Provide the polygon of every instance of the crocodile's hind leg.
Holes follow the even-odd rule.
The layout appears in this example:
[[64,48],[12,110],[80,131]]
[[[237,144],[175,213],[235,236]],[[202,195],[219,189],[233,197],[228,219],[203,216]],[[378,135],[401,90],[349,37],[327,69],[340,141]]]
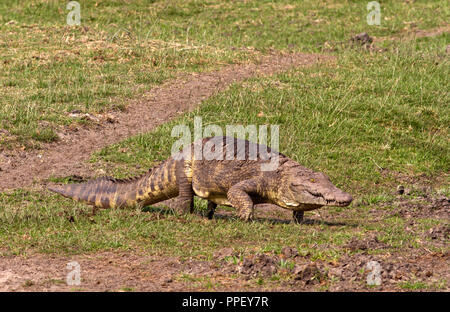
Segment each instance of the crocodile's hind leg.
[[207,209],[208,211],[207,210],[207,215],[208,219],[212,220],[211,219],[213,218],[217,204],[211,201],[208,201]]
[[179,210],[183,213],[188,213],[188,212],[192,213],[194,210],[194,192],[192,188],[192,183],[188,179],[185,173],[182,169],[184,167],[179,166],[177,171],[178,191],[179,189],[178,200]]
[[304,211],[294,211],[293,214],[293,218],[295,223],[301,223],[303,221]]
[[194,192],[190,186],[190,184],[188,187],[186,186],[182,188],[180,186],[178,199],[179,211],[183,213],[188,213],[188,212],[192,213],[194,210]]

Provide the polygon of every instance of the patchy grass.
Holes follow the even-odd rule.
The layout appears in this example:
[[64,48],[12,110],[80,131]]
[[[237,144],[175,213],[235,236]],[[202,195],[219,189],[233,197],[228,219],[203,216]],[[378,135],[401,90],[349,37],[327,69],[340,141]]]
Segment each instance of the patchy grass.
[[[340,245],[352,236],[353,230],[351,226],[341,233],[333,234],[333,228],[325,225],[307,227],[299,238],[299,228],[294,224],[271,224],[271,220],[249,223],[242,222],[233,216],[210,221],[200,215],[180,216],[170,211],[153,208],[142,211],[136,209],[103,211],[94,217],[90,216],[90,209],[82,204],[73,202],[61,203],[56,196],[47,196],[38,192],[24,191],[17,191],[9,194],[3,192],[0,196],[1,209],[0,218],[2,225],[0,230],[1,242],[0,247],[9,249],[12,253],[26,253],[27,249],[34,248],[42,252],[53,252],[57,250],[69,253],[92,252],[101,250],[126,249],[139,249],[153,254],[174,255],[182,257],[201,256],[211,258],[214,251],[229,246],[237,250],[258,250],[279,252],[284,245],[302,246],[303,253],[311,253],[314,258],[326,258],[335,256],[334,251],[314,250],[314,246],[331,242]],[[199,213],[207,209],[200,204]],[[267,239],[269,232],[271,239]]]
[[420,281],[416,281],[412,280],[413,281],[409,281],[400,283],[400,287],[407,290],[414,290],[412,291],[423,290],[429,288],[429,285],[425,283]]
[[0,69],[0,88],[2,95],[0,102],[0,148],[25,147],[38,147],[40,142],[56,141],[59,129],[77,121],[68,115],[72,110],[94,114],[113,109],[124,109],[129,98],[135,97],[179,73],[204,71],[227,64],[252,60],[256,49],[262,54],[271,49],[320,52],[324,46],[345,42],[356,33],[366,31],[376,36],[400,35],[412,28],[426,29],[443,25],[449,8],[438,3],[385,1],[382,5],[382,25],[369,27],[366,22],[366,3],[334,1],[303,1],[299,3],[259,1],[230,2],[216,1],[132,1],[82,1],[81,6],[81,26],[66,26],[67,11],[63,1],[27,1],[23,3],[12,0],[4,0],[0,5],[0,55],[2,62]]

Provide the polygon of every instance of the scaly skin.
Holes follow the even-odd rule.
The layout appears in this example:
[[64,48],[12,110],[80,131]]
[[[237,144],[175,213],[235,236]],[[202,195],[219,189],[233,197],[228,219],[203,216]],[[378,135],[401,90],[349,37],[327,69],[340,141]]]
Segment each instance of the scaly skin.
[[[208,218],[212,219],[216,205],[226,205],[236,208],[241,219],[246,221],[252,218],[255,204],[262,203],[271,203],[293,211],[294,221],[302,222],[303,212],[326,206],[348,206],[352,200],[351,195],[342,191],[333,185],[325,174],[316,172],[302,166],[284,155],[276,153],[265,146],[238,139],[223,137],[214,137],[201,140],[192,144],[190,149],[184,150],[166,160],[143,175],[135,178],[122,180],[106,177],[79,184],[72,184],[49,188],[50,190],[67,197],[93,205],[94,209],[101,208],[127,207],[136,205],[145,206],[179,196],[179,209],[183,212],[193,212],[193,196],[195,195],[208,200]],[[261,165],[269,163],[271,159],[261,154],[264,148],[271,156],[278,155],[278,166],[270,171],[261,171]],[[203,149],[203,155],[207,155],[205,151],[217,152],[216,157],[204,157],[199,160],[194,152],[195,146]],[[229,146],[235,147],[232,159],[227,158],[226,151]],[[257,148],[256,158],[252,158],[249,148]],[[220,161],[217,155],[223,155]],[[240,159],[237,155],[244,155]]]

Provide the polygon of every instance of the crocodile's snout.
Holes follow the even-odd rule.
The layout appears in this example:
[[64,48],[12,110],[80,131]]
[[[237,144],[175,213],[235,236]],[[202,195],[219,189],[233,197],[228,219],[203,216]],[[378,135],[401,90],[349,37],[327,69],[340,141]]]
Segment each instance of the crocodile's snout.
[[333,205],[340,206],[344,207],[350,205],[353,199],[352,195],[348,193],[341,191],[337,192],[334,192],[330,194],[325,196],[325,200],[326,200],[328,205]]

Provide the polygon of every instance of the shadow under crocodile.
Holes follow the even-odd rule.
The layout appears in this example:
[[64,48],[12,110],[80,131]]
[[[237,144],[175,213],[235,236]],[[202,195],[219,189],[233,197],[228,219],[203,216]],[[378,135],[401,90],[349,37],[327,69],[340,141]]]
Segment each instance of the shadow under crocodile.
[[[339,222],[320,220],[314,219],[304,218],[300,225],[317,225],[338,226],[342,226],[357,227],[357,224],[343,222]],[[157,213],[161,215],[175,215],[180,214],[172,208],[165,206],[149,206],[141,208],[143,212]],[[275,224],[289,224],[294,222],[293,220],[289,220],[273,217],[256,217],[251,221],[255,222]],[[225,214],[221,211],[215,213],[213,219],[230,220],[237,220],[238,218],[235,214]],[[206,211],[200,211],[196,210],[193,214],[206,218]]]

